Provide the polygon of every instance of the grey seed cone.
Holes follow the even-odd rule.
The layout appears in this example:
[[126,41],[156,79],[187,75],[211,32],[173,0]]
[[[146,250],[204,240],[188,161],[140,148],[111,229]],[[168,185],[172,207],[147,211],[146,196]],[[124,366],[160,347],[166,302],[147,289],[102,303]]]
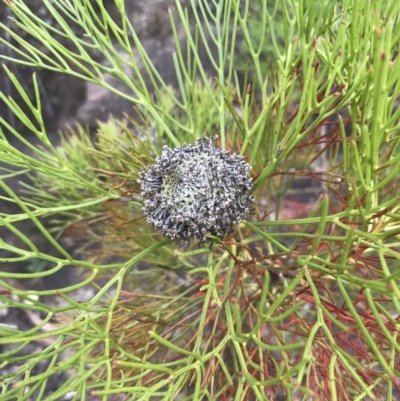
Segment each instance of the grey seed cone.
[[251,195],[253,184],[249,174],[250,167],[245,161],[243,156],[231,154],[227,151],[214,147],[210,138],[199,138],[192,146],[184,144],[178,148],[172,149],[165,146],[160,156],[156,158],[156,164],[150,166],[142,171],[139,176],[139,181],[141,185],[141,195],[144,199],[143,210],[148,222],[156,230],[167,237],[180,242],[189,242],[193,240],[204,242],[206,233],[222,238],[227,234],[232,235],[235,227],[249,211],[249,204],[255,200]]

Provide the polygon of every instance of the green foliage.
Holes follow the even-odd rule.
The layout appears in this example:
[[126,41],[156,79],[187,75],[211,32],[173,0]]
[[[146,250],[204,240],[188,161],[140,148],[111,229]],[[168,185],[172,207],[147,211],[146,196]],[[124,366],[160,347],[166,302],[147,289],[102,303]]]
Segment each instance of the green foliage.
[[[101,124],[94,139],[81,127],[73,128],[56,147],[48,138],[42,117],[39,89],[34,75],[35,101],[31,100],[13,74],[5,69],[32,114],[32,118],[2,92],[0,96],[14,114],[36,137],[40,145],[31,144],[1,117],[1,125],[30,152],[22,151],[0,131],[1,202],[17,204],[21,212],[12,214],[0,210],[0,225],[24,244],[20,246],[0,238],[0,262],[6,265],[26,261],[30,272],[0,271],[0,305],[40,313],[41,320],[26,330],[0,324],[0,392],[2,400],[59,400],[68,393],[74,401],[97,396],[105,401],[117,395],[126,400],[271,400],[283,393],[287,400],[395,399],[400,371],[398,331],[400,304],[399,126],[400,66],[397,55],[400,42],[400,2],[393,0],[296,1],[260,2],[257,22],[250,1],[227,0],[213,4],[192,0],[190,13],[176,3],[180,21],[172,21],[177,48],[173,58],[179,85],[176,90],[166,85],[153,65],[124,12],[123,0],[116,1],[121,20],[113,21],[99,0],[97,13],[89,0],[42,1],[59,25],[57,29],[31,12],[23,0],[7,2],[17,26],[49,50],[51,57],[5,26],[14,41],[0,41],[14,50],[14,56],[0,56],[7,61],[69,74],[101,86],[133,102],[136,116]],[[164,144],[175,148],[183,142],[192,143],[200,136],[219,134],[219,146],[245,155],[252,168],[257,203],[256,215],[241,223],[234,238],[210,238],[210,247],[182,249],[151,231],[142,216],[137,178],[140,170],[153,162]],[[15,284],[17,280],[48,277],[67,269],[82,272],[77,283],[56,289],[26,290]],[[55,252],[42,252],[22,228],[25,221],[32,221]],[[243,83],[236,72],[237,51],[245,46],[251,84]],[[208,77],[196,50],[202,41],[216,71],[214,79]],[[28,173],[32,181],[22,194],[13,189],[8,180]],[[276,65],[275,73],[265,76],[265,46],[270,40],[269,56]],[[177,32],[178,22],[187,36],[188,55],[184,58]],[[107,73],[121,80],[128,89],[126,93],[108,84]],[[47,384],[59,373],[66,379],[51,393]],[[77,298],[77,290],[95,289],[93,298]],[[90,55],[94,49],[101,52],[109,64],[97,62]],[[297,198],[309,190],[315,199],[301,204]],[[32,351],[29,344],[45,342],[43,352]],[[44,302],[51,295],[62,300],[57,307]],[[152,94],[145,84],[144,70],[155,88]],[[84,34],[78,38],[70,28],[72,21]],[[74,252],[62,244],[66,238],[74,244]],[[68,37],[73,44],[69,49],[59,39]],[[126,74],[124,66],[132,68],[134,74]],[[281,26],[273,22],[280,15]],[[260,41],[254,41],[256,27]],[[123,49],[123,56],[113,41]]]

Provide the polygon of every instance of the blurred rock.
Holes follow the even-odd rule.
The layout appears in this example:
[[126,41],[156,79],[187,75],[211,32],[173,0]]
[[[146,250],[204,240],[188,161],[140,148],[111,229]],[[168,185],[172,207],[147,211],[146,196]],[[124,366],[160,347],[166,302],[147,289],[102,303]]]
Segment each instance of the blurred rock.
[[[116,118],[121,118],[126,114],[134,116],[133,103],[111,92],[107,89],[101,86],[91,83],[86,83],[86,100],[78,110],[76,115],[69,119],[60,121],[60,127],[62,128],[75,122],[85,125],[92,126],[97,126],[97,120],[106,121],[111,115]],[[173,62],[173,53],[177,50],[172,35],[152,39],[148,39],[141,41],[150,59],[166,84],[177,88],[178,82]],[[216,73],[210,61],[204,45],[200,45],[198,51],[199,56],[206,73],[210,78]],[[122,82],[118,79],[108,74],[103,77],[108,84],[117,90],[127,94],[131,94],[131,90]],[[150,92],[154,90],[153,85],[136,51],[134,51],[135,59],[138,60],[138,67],[147,87]],[[180,46],[183,52],[183,57],[186,57],[187,40],[182,29],[180,35]],[[135,74],[130,68],[125,67],[126,74],[131,76]],[[216,47],[211,49],[214,55],[216,55]],[[128,57],[121,51],[120,53],[122,57]]]

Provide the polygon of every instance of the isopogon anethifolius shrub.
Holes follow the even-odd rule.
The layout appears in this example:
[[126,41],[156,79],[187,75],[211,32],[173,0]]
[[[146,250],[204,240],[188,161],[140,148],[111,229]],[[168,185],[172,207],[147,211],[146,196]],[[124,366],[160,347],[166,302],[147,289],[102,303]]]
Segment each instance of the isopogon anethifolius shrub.
[[204,137],[199,139],[192,145],[185,144],[173,150],[165,145],[160,156],[156,158],[156,164],[150,166],[141,171],[138,181],[141,185],[141,195],[144,199],[142,208],[149,224],[156,230],[167,237],[178,242],[189,242],[193,240],[204,242],[207,234],[222,238],[226,235],[233,235],[235,227],[249,211],[249,206],[254,200],[251,194],[253,187],[253,182],[249,175],[250,165],[245,161],[244,157],[213,146],[212,140],[218,137],[209,138]]

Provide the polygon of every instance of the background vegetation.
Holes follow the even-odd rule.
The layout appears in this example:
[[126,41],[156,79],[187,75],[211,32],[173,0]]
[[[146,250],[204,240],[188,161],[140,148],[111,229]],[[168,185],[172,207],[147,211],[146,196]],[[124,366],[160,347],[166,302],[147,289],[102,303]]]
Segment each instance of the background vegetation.
[[[154,66],[125,13],[123,0],[115,1],[120,17],[112,19],[101,1],[42,1],[57,24],[51,24],[30,10],[27,1],[7,1],[15,25],[26,34],[21,35],[4,23],[1,27],[11,40],[0,39],[13,53],[1,56],[5,61],[71,75],[99,85],[133,103],[132,113],[121,121],[113,119],[101,124],[95,135],[79,125],[63,133],[60,144],[50,141],[42,116],[41,94],[36,75],[32,76],[34,96],[29,96],[21,83],[5,65],[5,70],[24,103],[24,108],[2,91],[0,96],[17,119],[35,135],[36,141],[29,141],[5,119],[0,117],[1,203],[18,205],[19,213],[9,213],[0,207],[0,224],[6,233],[0,240],[0,307],[27,314],[32,325],[22,328],[4,321],[0,326],[0,393],[3,400],[121,399],[126,400],[329,400],[394,399],[399,395],[400,229],[399,198],[399,113],[400,65],[398,61],[400,3],[394,0],[297,1],[259,2],[228,0],[219,2],[191,1],[187,9],[177,0],[177,20],[171,19],[177,50],[170,56],[177,75],[177,89],[166,84]],[[153,162],[165,144],[172,147],[218,133],[220,147],[245,155],[253,170],[257,213],[241,223],[234,238],[211,239],[211,246],[182,248],[154,233],[142,217],[137,177],[140,170]],[[32,290],[18,283],[58,273],[77,276],[73,284],[52,289]],[[26,221],[32,221],[53,250],[45,253],[23,228]],[[27,262],[28,272],[15,272],[13,264]],[[125,84],[124,92],[108,82],[110,76]],[[102,63],[90,55],[99,51],[107,61]],[[20,177],[19,189],[9,184]],[[56,387],[51,383],[55,376],[61,378]],[[71,28],[80,26],[80,36]],[[206,57],[198,57],[201,47]],[[18,237],[18,245],[8,239]]]

